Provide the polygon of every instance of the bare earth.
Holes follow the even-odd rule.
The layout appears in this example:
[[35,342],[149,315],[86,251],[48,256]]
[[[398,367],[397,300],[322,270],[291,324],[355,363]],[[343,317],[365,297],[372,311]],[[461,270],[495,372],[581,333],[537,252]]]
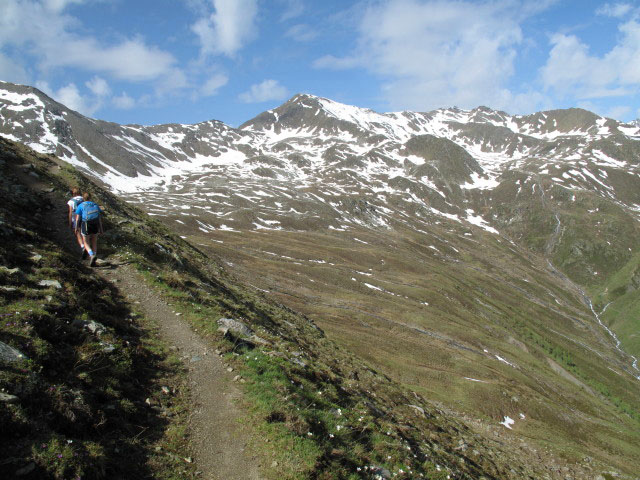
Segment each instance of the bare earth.
[[211,351],[211,347],[177,316],[173,310],[152,290],[147,287],[137,273],[129,265],[117,265],[112,269],[96,269],[102,276],[111,281],[117,279],[116,285],[149,318],[158,324],[161,337],[170,345],[177,347],[180,356],[188,367],[192,402],[192,414],[190,420],[190,425],[193,453],[198,469],[203,472],[203,478],[225,480],[261,479],[257,467],[258,459],[249,456],[246,450],[248,435],[239,422],[242,415],[236,406],[235,401],[241,394],[231,381],[220,357]]

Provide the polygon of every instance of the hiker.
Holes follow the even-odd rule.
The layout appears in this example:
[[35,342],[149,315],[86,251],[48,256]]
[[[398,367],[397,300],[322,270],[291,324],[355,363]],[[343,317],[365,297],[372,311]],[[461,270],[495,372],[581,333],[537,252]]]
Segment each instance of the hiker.
[[71,230],[74,234],[79,245],[82,253],[82,259],[85,259],[87,255],[84,245],[83,239],[81,234],[76,228],[76,211],[78,206],[83,202],[83,198],[80,194],[79,188],[73,187],[71,191],[73,197],[67,202],[68,208],[68,220],[69,226]]
[[90,257],[90,266],[94,266],[97,258],[97,246],[98,234],[104,233],[101,218],[101,210],[99,206],[91,200],[91,196],[89,192],[83,194],[83,201],[76,210],[76,233],[78,230],[81,232],[84,243],[85,249]]

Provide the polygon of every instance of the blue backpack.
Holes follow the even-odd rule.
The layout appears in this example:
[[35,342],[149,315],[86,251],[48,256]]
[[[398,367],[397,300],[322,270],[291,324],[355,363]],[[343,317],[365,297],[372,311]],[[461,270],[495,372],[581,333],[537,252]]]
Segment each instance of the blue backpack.
[[89,221],[98,219],[100,214],[100,210],[99,206],[95,203],[90,201],[83,202],[82,220],[86,222]]

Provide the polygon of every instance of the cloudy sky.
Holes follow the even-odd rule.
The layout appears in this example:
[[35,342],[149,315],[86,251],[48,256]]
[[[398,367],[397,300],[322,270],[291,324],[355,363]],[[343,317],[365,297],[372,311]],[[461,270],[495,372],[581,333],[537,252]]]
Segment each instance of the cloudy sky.
[[215,118],[235,127],[265,110],[276,107],[296,93],[309,93],[382,112],[404,110],[427,111],[441,107],[473,108],[482,105],[520,115],[545,109],[580,107],[627,122],[640,117],[640,0],[609,2],[586,0],[79,0],[0,0],[0,80],[36,86],[57,100],[86,115],[120,123],[194,123]]

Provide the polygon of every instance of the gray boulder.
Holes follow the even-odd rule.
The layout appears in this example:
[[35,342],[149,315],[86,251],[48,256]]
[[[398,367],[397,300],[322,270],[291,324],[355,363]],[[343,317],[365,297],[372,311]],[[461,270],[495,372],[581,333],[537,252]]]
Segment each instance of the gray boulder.
[[222,332],[225,336],[229,333],[237,337],[245,338],[249,338],[253,335],[253,331],[244,323],[240,321],[232,319],[226,318],[222,318],[217,321],[219,326],[218,331]]
[[27,358],[26,356],[16,349],[0,341],[0,361],[7,363],[11,363],[16,362],[22,360],[26,360]]
[[42,280],[38,282],[38,285],[44,287],[53,287],[57,289],[61,289],[63,287],[62,286],[59,281],[55,280]]

